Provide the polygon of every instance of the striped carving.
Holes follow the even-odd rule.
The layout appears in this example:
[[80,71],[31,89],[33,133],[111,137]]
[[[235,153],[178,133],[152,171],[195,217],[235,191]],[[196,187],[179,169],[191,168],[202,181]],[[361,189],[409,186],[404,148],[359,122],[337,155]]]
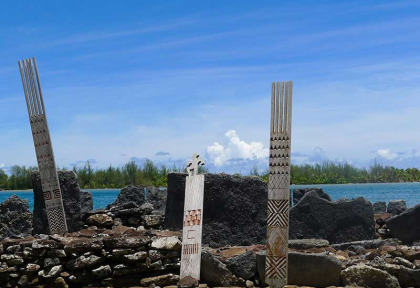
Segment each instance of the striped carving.
[[35,58],[18,61],[28,111],[38,166],[40,174],[43,195],[47,212],[50,234],[67,232],[67,226],[63,206],[57,171],[53,151],[48,125],[43,98]]
[[53,231],[61,231],[67,228],[62,224],[66,222],[65,221],[64,212],[61,207],[59,207],[55,208],[47,209],[47,213],[50,229]]
[[288,82],[278,82],[272,84],[271,107],[270,142],[269,167],[268,196],[267,219],[267,241],[266,276],[266,283],[272,287],[282,287],[287,284],[287,261],[288,241],[290,182],[291,129],[292,99],[292,81]]
[[285,279],[287,275],[287,258],[285,257],[269,256],[267,256],[266,265],[266,277],[268,278],[272,278],[276,279],[277,278],[281,279]]
[[267,219],[267,225],[270,226],[287,227],[288,225],[288,217],[289,201],[285,200],[268,200]]
[[182,248],[182,254],[195,254],[199,252],[199,244],[197,243],[193,244],[184,244]]

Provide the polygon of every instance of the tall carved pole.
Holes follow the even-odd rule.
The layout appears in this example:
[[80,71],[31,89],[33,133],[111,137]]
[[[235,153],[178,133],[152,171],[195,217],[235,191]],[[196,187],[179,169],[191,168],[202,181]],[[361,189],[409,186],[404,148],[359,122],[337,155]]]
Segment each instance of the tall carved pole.
[[282,287],[287,284],[288,262],[287,254],[288,250],[289,205],[290,189],[290,163],[291,141],[292,101],[292,93],[293,81],[283,82],[272,83],[270,146],[269,169],[268,202],[267,219],[266,283],[272,287]]
[[200,278],[201,252],[202,234],[203,207],[204,193],[204,175],[198,175],[198,170],[200,165],[204,165],[204,161],[195,153],[191,162],[190,160],[187,165],[188,176],[186,178],[185,198],[184,209],[183,235],[181,261],[180,278],[179,286],[188,286],[197,285]]
[[40,175],[49,226],[50,233],[57,234],[67,232],[67,226],[60,187],[48,125],[45,109],[36,62],[35,58],[18,61],[29,117]]

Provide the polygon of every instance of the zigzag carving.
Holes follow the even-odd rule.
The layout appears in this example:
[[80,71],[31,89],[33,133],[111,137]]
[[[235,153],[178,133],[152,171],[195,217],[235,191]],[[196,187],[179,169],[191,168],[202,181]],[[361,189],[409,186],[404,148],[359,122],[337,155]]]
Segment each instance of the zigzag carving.
[[291,126],[292,82],[278,82],[273,84],[272,88],[271,127],[270,137],[269,180],[268,184],[269,196],[267,210],[267,254],[265,272],[266,270],[266,283],[273,287],[279,288],[287,283],[287,261],[288,239],[289,213],[290,173]]

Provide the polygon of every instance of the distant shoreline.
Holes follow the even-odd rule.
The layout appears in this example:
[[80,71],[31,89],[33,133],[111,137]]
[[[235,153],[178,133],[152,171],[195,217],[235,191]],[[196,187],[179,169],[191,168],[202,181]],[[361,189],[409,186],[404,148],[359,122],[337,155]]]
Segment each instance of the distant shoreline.
[[[33,192],[33,190],[31,189],[21,189],[17,190],[0,190],[0,193],[5,193],[22,192]],[[96,189],[91,188],[88,188],[84,189],[80,189],[81,191],[88,190],[99,190],[97,191],[104,190],[120,190],[123,188],[94,188]]]
[[[412,181],[414,182],[389,182],[383,183],[385,182],[365,183],[351,183],[333,184],[329,183],[325,184],[290,184],[291,188],[295,187],[296,186],[312,186],[323,185],[321,186],[329,185],[334,186],[341,185],[345,186],[346,185],[369,185],[373,184],[377,185],[384,184],[388,185],[391,184],[397,184],[395,185],[402,184],[420,184],[420,182]],[[31,189],[21,189],[17,190],[0,190],[0,193],[4,193],[23,192],[33,192],[33,190]],[[88,190],[94,190],[98,191],[105,190],[120,190],[124,188],[124,187],[120,188],[90,188],[80,189],[81,191]]]

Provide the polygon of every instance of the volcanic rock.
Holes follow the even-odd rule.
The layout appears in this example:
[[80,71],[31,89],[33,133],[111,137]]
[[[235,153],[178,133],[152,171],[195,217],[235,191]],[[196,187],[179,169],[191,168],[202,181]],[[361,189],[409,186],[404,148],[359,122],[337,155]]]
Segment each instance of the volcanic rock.
[[[227,245],[245,245],[265,243],[266,234],[267,184],[257,177],[253,176],[243,176],[223,174],[205,174],[203,220],[203,243],[210,245],[212,247],[219,247]],[[185,186],[186,173],[168,173],[168,196],[165,217],[165,228],[171,230],[182,230]]]
[[414,207],[407,210],[399,215],[392,217],[385,222],[392,236],[397,238],[401,240],[406,243],[411,243],[417,240],[420,240],[420,204]]
[[2,239],[6,237],[23,237],[31,234],[32,230],[32,214],[29,210],[29,205],[27,200],[21,200],[17,195],[12,195],[7,199],[0,204],[0,238]]
[[328,194],[324,192],[322,188],[295,188],[293,191],[293,204],[296,205],[302,198],[305,194],[311,192],[311,191],[315,191],[318,195],[321,198],[325,199],[329,201],[333,201],[332,200]]
[[325,239],[332,243],[338,243],[352,241],[373,239],[375,234],[375,224],[372,204],[361,197],[349,200],[343,200],[332,202],[322,198],[314,191],[309,191],[290,211],[290,239],[314,238],[319,239]]

